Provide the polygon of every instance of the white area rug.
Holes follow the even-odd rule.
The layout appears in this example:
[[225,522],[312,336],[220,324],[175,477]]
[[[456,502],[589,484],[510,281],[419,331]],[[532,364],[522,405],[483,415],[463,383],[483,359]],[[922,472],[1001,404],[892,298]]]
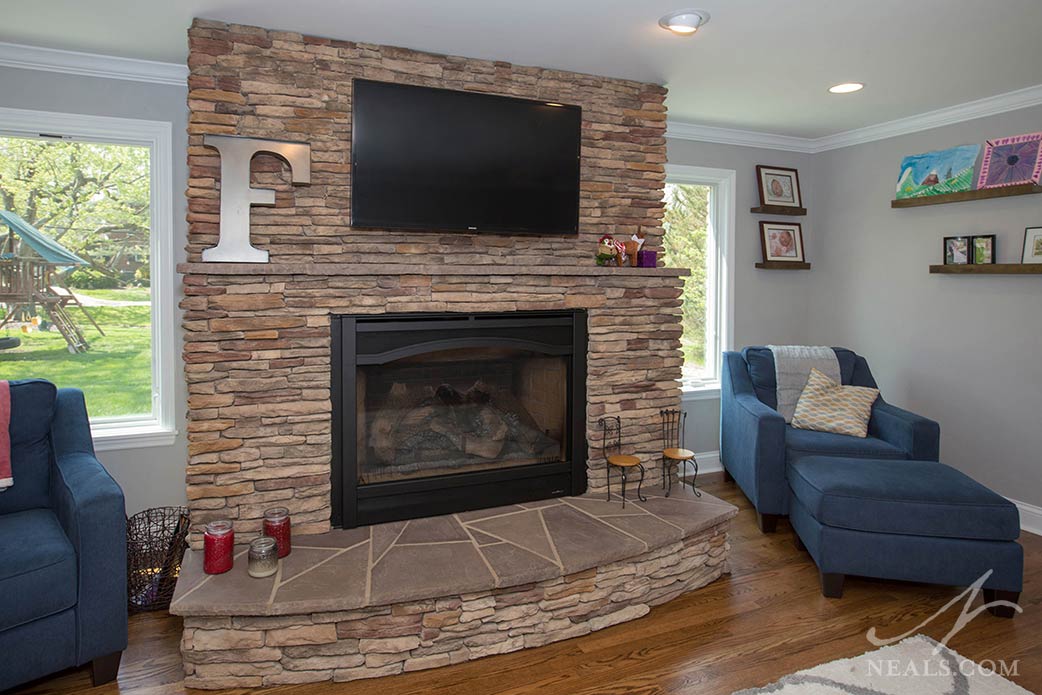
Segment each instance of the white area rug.
[[[1028,691],[996,673],[1004,666],[998,663],[977,664],[944,647],[935,653],[936,642],[924,635],[916,635],[900,642],[856,657],[834,661],[787,676],[768,686],[738,691],[735,695],[1032,695]],[[1005,668],[1011,668],[1013,663],[1006,661]]]

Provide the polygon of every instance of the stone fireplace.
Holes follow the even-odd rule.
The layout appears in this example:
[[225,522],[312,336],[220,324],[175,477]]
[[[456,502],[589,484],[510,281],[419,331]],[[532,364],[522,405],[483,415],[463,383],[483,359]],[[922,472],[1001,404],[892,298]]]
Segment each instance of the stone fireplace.
[[[276,504],[290,508],[296,534],[325,533],[337,519],[334,486],[334,345],[337,317],[401,317],[417,313],[456,314],[585,311],[587,347],[572,356],[572,375],[584,374],[585,398],[572,398],[567,416],[553,387],[562,385],[560,356],[544,352],[486,353],[483,360],[462,362],[449,352],[422,368],[413,355],[396,365],[399,395],[417,409],[428,395],[414,380],[423,368],[444,372],[438,379],[453,388],[430,395],[451,412],[450,402],[515,399],[503,417],[527,424],[526,434],[479,445],[462,429],[443,433],[411,431],[412,437],[438,438],[466,454],[457,459],[441,454],[441,472],[466,466],[473,477],[489,474],[486,454],[506,452],[525,466],[583,465],[589,491],[604,492],[607,477],[596,434],[600,416],[621,415],[625,449],[651,464],[659,447],[659,409],[679,407],[681,271],[667,268],[599,268],[592,263],[600,235],[646,234],[645,249],[660,250],[665,159],[665,89],[656,85],[485,61],[197,20],[189,31],[189,239],[183,273],[184,361],[189,393],[187,491],[193,522],[192,544],[198,548],[200,526],[214,517],[231,518],[242,542],[259,532],[263,510]],[[358,77],[570,103],[582,106],[579,234],[544,237],[363,229],[350,227],[352,80]],[[252,208],[251,242],[270,253],[269,264],[202,263],[201,252],[217,243],[221,160],[202,140],[208,134],[304,141],[311,147],[311,184],[295,187],[285,161],[260,154],[252,159],[252,185],[276,190],[274,206]],[[378,433],[365,429],[365,485],[408,485],[407,469],[418,464],[395,455],[391,467]],[[366,409],[391,407],[393,385],[362,366],[364,377],[373,381]],[[538,496],[580,490],[579,476],[541,487]],[[510,375],[489,374],[496,359],[514,361]],[[660,467],[649,464],[646,488],[660,482]],[[521,390],[512,384],[539,382],[551,388]],[[387,421],[367,417],[362,428],[383,427]]]
[[[681,271],[667,268],[602,268],[593,264],[601,235],[646,234],[645,249],[661,251],[665,149],[665,88],[655,85],[197,20],[189,31],[189,239],[183,273],[184,369],[189,391],[187,489],[194,530],[170,611],[185,618],[181,647],[189,688],[249,687],[374,677],[451,664],[576,637],[632,619],[726,574],[731,505],[677,486],[668,499],[661,487],[660,409],[679,407]],[[541,237],[351,228],[352,85],[355,77],[574,104],[582,108],[579,234]],[[276,190],[274,204],[251,212],[251,244],[270,253],[268,263],[203,263],[202,251],[217,244],[221,184],[219,157],[202,142],[208,134],[302,141],[311,148],[310,184],[294,187],[287,163],[262,153],[252,159],[252,186]],[[265,508],[285,505],[292,515],[294,548],[270,578],[249,578],[241,549],[229,573],[205,575],[199,551],[201,526],[213,518],[231,518],[239,543],[259,534]],[[622,418],[622,452],[638,456],[647,467],[643,501],[605,500],[607,476],[597,421],[606,415]]]
[[586,492],[585,404],[586,400],[587,312],[569,311],[448,314],[437,313],[334,316],[332,320],[332,406],[333,410],[332,525],[346,527],[435,515]]

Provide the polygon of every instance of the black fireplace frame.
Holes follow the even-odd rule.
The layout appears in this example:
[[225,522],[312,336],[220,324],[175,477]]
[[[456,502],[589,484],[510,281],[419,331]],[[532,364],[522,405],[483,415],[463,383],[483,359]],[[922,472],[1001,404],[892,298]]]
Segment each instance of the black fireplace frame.
[[[578,310],[524,311],[501,313],[412,313],[369,315],[334,315],[331,319],[331,392],[333,424],[331,484],[332,526],[343,528],[438,515],[584,493],[587,486],[586,393],[588,331],[586,311]],[[487,471],[466,472],[358,486],[356,366],[389,362],[404,356],[436,350],[481,346],[519,347],[539,353],[568,356],[568,462],[532,464]],[[395,335],[425,331],[423,341],[397,345]]]

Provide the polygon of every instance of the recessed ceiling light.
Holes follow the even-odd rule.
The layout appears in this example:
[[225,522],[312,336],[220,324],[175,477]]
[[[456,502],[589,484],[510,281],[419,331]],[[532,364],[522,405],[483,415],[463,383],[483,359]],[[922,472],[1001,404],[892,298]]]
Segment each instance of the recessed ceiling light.
[[686,36],[692,35],[697,32],[699,28],[708,22],[710,18],[710,14],[706,10],[690,9],[684,9],[663,16],[659,21],[659,26],[676,34]]
[[856,82],[850,82],[848,83],[843,83],[832,86],[827,90],[831,93],[836,94],[845,94],[859,91],[864,88],[864,84]]

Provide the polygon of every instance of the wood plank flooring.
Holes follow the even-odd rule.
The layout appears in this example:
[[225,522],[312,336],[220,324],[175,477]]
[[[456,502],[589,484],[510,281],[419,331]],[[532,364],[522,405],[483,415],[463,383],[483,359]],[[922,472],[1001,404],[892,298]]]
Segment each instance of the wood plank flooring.
[[[809,556],[793,547],[791,528],[783,521],[775,535],[762,535],[756,528],[752,508],[735,485],[722,482],[718,473],[702,485],[708,492],[741,508],[732,530],[732,576],[658,608],[645,618],[573,640],[445,668],[347,684],[316,684],[275,688],[263,692],[281,695],[519,695],[533,693],[544,695],[726,695],[743,688],[764,685],[788,673],[873,649],[864,635],[874,625],[881,637],[897,636],[913,628],[962,591],[954,588],[848,578],[843,599],[832,600],[821,597],[815,567]],[[1019,660],[1018,674],[1010,678],[1029,690],[1042,695],[1042,537],[1025,534],[1020,538],[1026,552],[1025,589],[1020,601],[1025,613],[1007,621],[982,613],[948,644],[970,659]],[[130,640],[117,683],[90,690],[96,694],[169,695],[184,693],[179,652],[180,620],[164,614],[137,614],[130,620]],[[87,668],[69,671],[13,691],[21,695],[78,693],[91,687]],[[939,640],[952,628],[959,610],[950,611],[920,630]]]

